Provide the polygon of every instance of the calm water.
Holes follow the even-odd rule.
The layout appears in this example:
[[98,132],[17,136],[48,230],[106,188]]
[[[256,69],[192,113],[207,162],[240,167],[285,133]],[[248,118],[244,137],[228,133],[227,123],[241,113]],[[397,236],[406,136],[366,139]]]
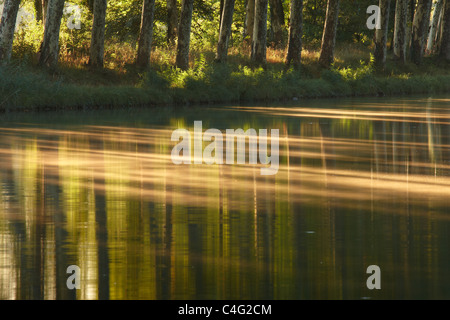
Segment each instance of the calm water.
[[[155,110],[71,112],[41,115],[3,115],[0,124],[0,299],[368,299],[450,299],[450,96],[413,98],[316,101],[287,106],[159,108]],[[203,129],[216,128],[224,132],[228,128],[279,129],[280,166],[277,175],[261,176],[260,165],[173,165],[169,154],[176,143],[171,141],[172,130],[184,128],[193,132],[194,120],[203,120]],[[369,290],[366,286],[368,265],[378,265],[381,269],[381,290]],[[69,290],[66,285],[68,265],[79,265],[81,273],[81,290]]]

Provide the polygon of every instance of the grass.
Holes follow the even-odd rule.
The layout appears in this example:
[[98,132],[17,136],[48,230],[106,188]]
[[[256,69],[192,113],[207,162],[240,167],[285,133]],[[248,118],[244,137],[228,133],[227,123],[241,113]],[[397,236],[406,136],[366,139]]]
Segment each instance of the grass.
[[35,57],[31,56],[28,62],[13,62],[8,66],[0,67],[0,109],[4,111],[34,110],[51,110],[65,108],[88,108],[121,107],[179,104],[273,101],[285,101],[293,99],[331,97],[400,95],[418,93],[450,92],[450,67],[448,63],[439,61],[432,57],[426,57],[421,67],[410,63],[402,65],[389,58],[384,72],[375,72],[371,58],[371,48],[362,45],[348,44],[336,48],[334,66],[329,70],[322,69],[317,62],[319,53],[318,48],[305,48],[302,55],[302,65],[300,70],[287,70],[284,64],[285,50],[268,48],[267,53],[267,64],[265,68],[253,66],[249,58],[249,48],[245,46],[230,48],[228,64],[218,64],[214,62],[214,47],[191,51],[191,69],[184,72],[173,67],[175,57],[171,48],[156,48],[152,55],[152,67],[148,70],[139,70],[133,64],[135,48],[130,45],[110,43],[105,48],[105,68],[101,70],[91,70],[87,65],[86,55],[63,54],[60,60],[60,66],[57,73],[48,73],[34,66]]

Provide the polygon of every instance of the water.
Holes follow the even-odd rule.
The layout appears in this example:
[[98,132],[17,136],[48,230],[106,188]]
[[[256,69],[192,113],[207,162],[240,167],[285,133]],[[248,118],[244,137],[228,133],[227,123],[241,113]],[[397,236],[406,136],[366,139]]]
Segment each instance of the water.
[[[450,96],[386,99],[322,100],[287,106],[233,106],[145,109],[125,111],[75,111],[53,114],[4,115],[0,123],[0,299],[450,299]],[[280,163],[277,175],[265,176],[260,174],[261,165],[173,165],[170,156],[172,148],[171,133],[180,127],[193,131],[195,120],[203,120],[203,129],[216,128],[224,132],[228,128],[280,129]],[[370,264],[381,268],[381,290],[369,290],[366,284]],[[69,265],[80,266],[80,290],[69,290],[66,285]]]

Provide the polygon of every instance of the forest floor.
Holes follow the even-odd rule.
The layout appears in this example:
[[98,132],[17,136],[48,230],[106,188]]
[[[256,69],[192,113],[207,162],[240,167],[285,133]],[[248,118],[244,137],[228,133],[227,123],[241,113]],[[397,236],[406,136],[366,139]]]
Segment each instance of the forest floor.
[[133,63],[134,51],[131,47],[108,44],[105,51],[105,68],[94,70],[87,66],[86,53],[82,56],[61,55],[58,71],[49,72],[35,67],[35,57],[29,58],[25,64],[22,59],[13,60],[10,66],[0,68],[0,109],[5,111],[48,110],[72,108],[79,109],[90,108],[171,105],[289,101],[295,99],[364,96],[384,96],[450,92],[450,63],[439,60],[435,57],[425,57],[420,67],[410,62],[402,64],[394,60],[389,52],[385,70],[381,71],[373,70],[372,48],[357,44],[339,45],[335,52],[335,62],[329,70],[321,68],[318,63],[319,49],[304,49],[302,53],[302,65],[299,70],[287,69],[284,63],[285,49],[267,48],[267,64],[263,67],[252,65],[248,47],[231,48],[227,63],[214,63],[214,49],[191,50],[191,70],[182,71],[175,68],[173,51],[166,48],[156,48],[152,54],[151,67],[147,70],[138,69]]

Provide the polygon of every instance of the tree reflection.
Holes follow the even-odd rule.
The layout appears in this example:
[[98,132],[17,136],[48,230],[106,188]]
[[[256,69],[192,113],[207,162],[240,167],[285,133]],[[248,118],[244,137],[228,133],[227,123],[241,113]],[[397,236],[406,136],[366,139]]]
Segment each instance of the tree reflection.
[[[167,124],[136,126],[113,126],[91,125],[57,128],[48,124],[42,127],[18,126],[1,128],[0,149],[1,206],[0,211],[0,298],[7,299],[325,299],[358,298],[368,296],[391,298],[449,297],[449,224],[448,207],[450,157],[449,116],[438,100],[429,99],[425,101],[392,103],[384,107],[361,104],[344,109],[304,108],[258,108],[234,107],[204,111],[211,127],[223,120],[222,128],[280,128],[280,168],[276,176],[260,176],[258,165],[174,165],[170,159],[171,147],[170,134],[175,129],[192,125],[195,113],[176,120],[167,115]],[[368,292],[364,288],[366,266],[377,263],[385,271],[383,292]],[[72,264],[78,265],[82,271],[82,290],[68,290],[66,268]]]

